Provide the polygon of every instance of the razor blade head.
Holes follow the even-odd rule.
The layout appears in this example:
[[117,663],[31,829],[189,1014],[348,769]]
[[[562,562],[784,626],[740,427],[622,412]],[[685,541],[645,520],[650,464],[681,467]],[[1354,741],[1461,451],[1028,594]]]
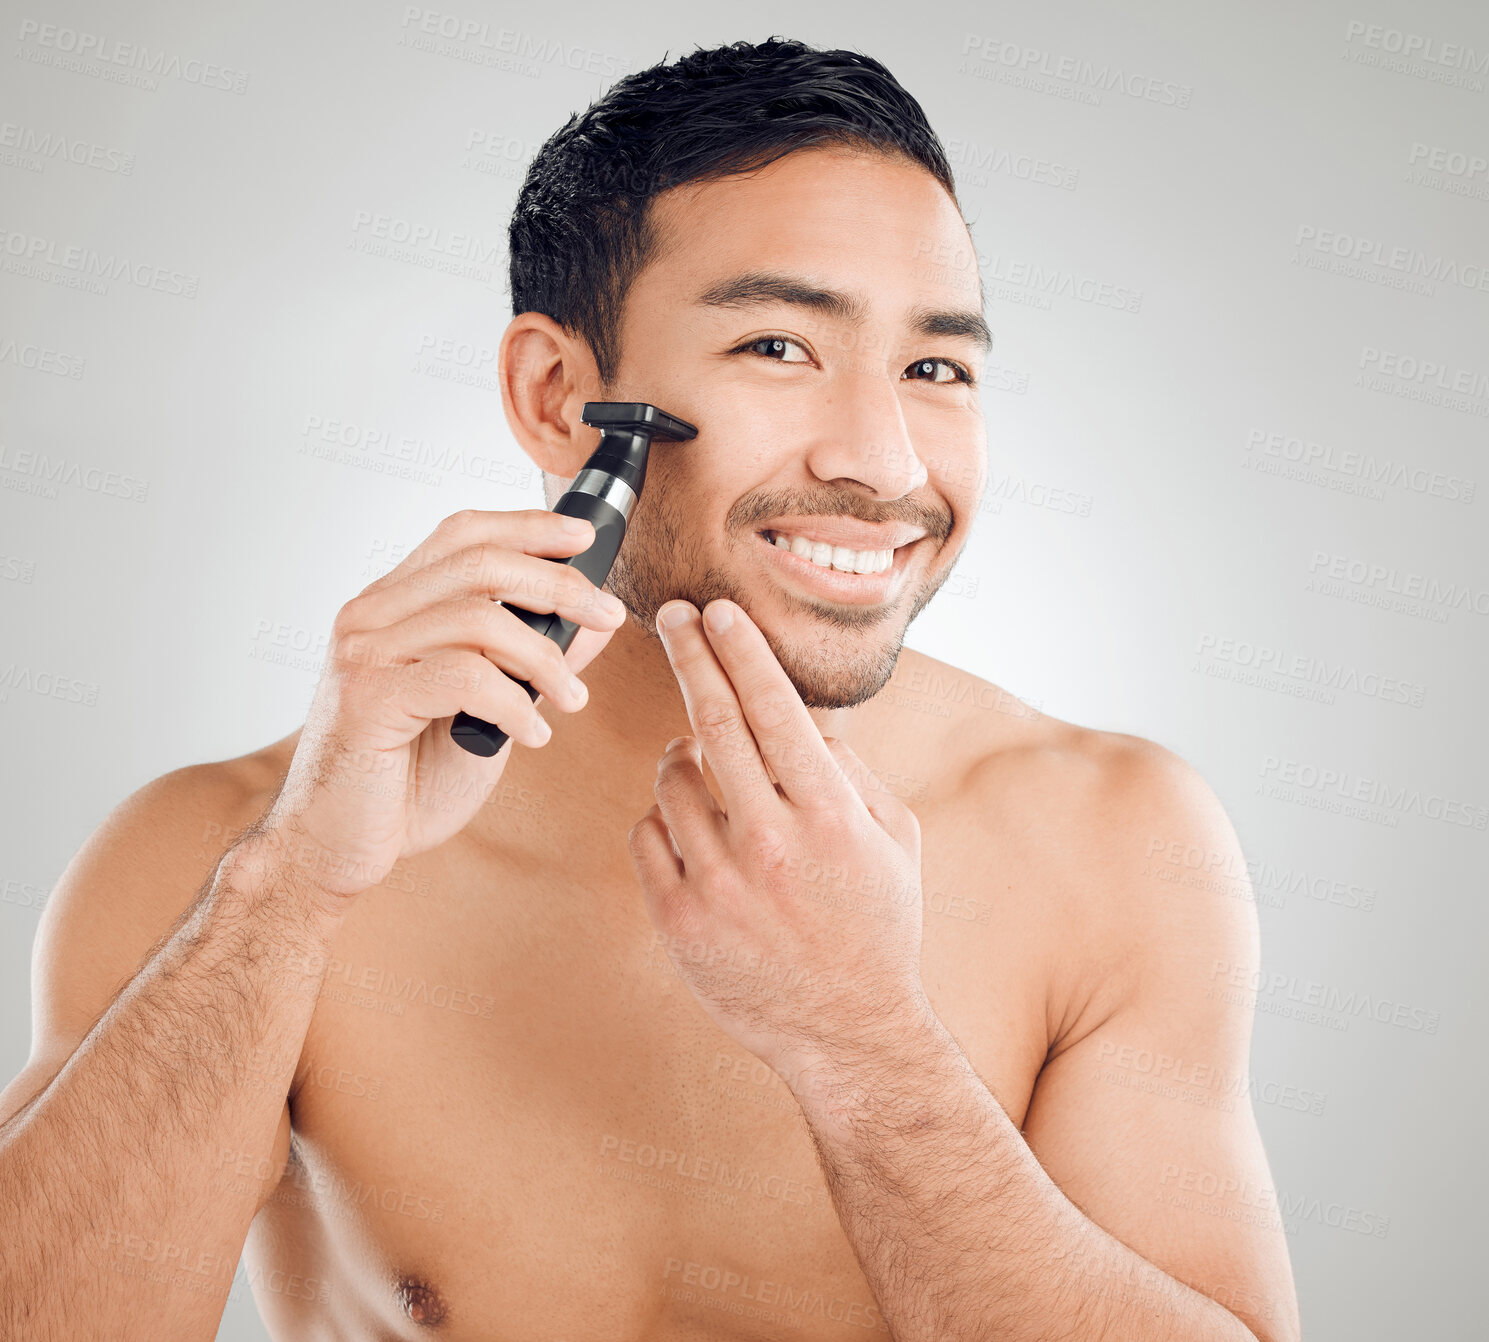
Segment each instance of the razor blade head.
[[648,403],[606,402],[585,402],[580,417],[585,424],[601,429],[601,433],[629,433],[644,434],[652,438],[668,440],[688,440],[698,435],[696,427]]

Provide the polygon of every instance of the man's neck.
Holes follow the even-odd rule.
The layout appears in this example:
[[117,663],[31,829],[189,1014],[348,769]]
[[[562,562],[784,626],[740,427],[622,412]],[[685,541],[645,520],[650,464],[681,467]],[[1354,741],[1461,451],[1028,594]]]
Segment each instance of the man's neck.
[[[525,755],[521,766],[524,785],[536,788],[560,804],[594,788],[596,807],[635,807],[633,819],[638,819],[655,799],[652,793],[658,761],[669,741],[678,736],[695,735],[678,680],[659,638],[644,633],[631,618],[580,674],[589,692],[586,705],[573,714],[544,709],[553,731],[552,739],[537,751],[514,745],[513,753]],[[854,743],[854,725],[862,709],[807,709],[818,731]]]

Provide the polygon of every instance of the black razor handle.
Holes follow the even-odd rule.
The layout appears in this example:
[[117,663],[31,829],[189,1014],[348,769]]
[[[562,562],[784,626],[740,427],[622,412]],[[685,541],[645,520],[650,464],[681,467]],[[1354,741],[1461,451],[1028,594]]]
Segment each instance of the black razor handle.
[[[580,415],[584,423],[601,429],[601,442],[552,511],[590,520],[596,535],[590,547],[576,555],[552,561],[577,567],[598,589],[606,581],[625,535],[630,516],[644,484],[651,439],[682,441],[696,437],[697,428],[647,403],[586,402]],[[466,752],[485,757],[494,756],[510,738],[498,726],[461,711],[451,723],[451,736]],[[581,626],[553,612],[535,613],[507,604],[505,609],[566,651]],[[516,682],[535,701],[540,691],[521,679]]]

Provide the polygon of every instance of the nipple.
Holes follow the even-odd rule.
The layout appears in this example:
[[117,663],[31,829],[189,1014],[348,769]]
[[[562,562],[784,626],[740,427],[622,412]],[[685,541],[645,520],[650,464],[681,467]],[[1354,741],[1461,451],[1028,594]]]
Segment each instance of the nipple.
[[441,1324],[445,1319],[447,1313],[445,1303],[437,1290],[418,1276],[406,1274],[398,1279],[396,1288],[400,1303],[407,1316],[416,1323],[429,1326]]

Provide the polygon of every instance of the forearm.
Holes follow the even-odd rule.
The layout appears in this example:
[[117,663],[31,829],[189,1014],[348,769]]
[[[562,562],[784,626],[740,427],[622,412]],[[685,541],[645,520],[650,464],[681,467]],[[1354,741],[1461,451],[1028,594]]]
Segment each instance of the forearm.
[[1054,1184],[939,1020],[929,1013],[926,1022],[880,1054],[803,1068],[797,1090],[837,1212],[897,1342],[984,1338],[1042,1340],[1142,1338],[1159,1342],[1256,1342],[1234,1314],[1155,1267],[1087,1218]]
[[80,1337],[206,1339],[213,1337],[270,1164],[275,1135],[318,992],[326,948],[340,918],[260,848],[246,846],[228,854],[210,885],[166,943],[124,988],[52,1081],[0,1129],[0,1335],[46,1340]]

